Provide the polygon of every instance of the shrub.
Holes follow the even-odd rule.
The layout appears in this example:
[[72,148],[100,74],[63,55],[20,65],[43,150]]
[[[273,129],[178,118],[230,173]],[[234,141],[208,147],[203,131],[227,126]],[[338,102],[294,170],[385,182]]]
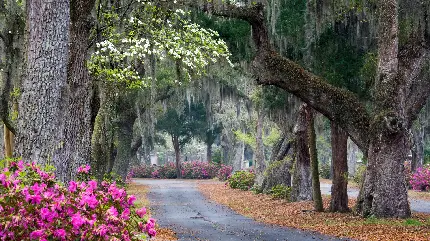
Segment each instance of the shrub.
[[[209,179],[217,177],[224,182],[231,173],[233,167],[225,165],[211,162],[210,163],[201,161],[190,161],[182,163],[181,168],[181,173],[183,178],[188,179]],[[176,164],[172,162],[156,167],[152,167],[150,168],[141,166],[133,168],[132,172],[136,173],[143,172],[140,170],[145,170],[145,177],[160,178],[166,178],[168,179],[177,178]],[[134,177],[141,177],[141,176],[134,174]],[[147,174],[148,170],[151,170],[151,173]]]
[[410,183],[413,189],[416,190],[425,191],[429,191],[430,189],[430,165],[424,165],[426,166],[417,168],[416,172],[411,176]]
[[157,169],[159,178],[163,178],[172,179],[177,178],[176,166],[175,163],[171,162],[169,162],[161,166],[159,166],[158,171]]
[[353,181],[358,184],[361,185],[363,181],[364,176],[366,169],[366,165],[359,165],[357,168],[357,169],[353,177]]
[[222,181],[223,181],[227,180],[229,176],[230,176],[233,169],[232,166],[224,165],[222,163],[219,169],[217,174],[217,178]]
[[[146,208],[136,210],[133,203],[136,198],[126,193],[125,189],[119,188],[115,182],[111,183],[104,181],[100,183],[94,180],[84,181],[71,181],[65,186],[61,183],[55,181],[55,176],[50,169],[43,169],[34,163],[28,164],[19,161],[12,163],[0,173],[0,237],[4,240],[116,240],[146,240],[147,236],[155,236],[156,232],[154,228],[155,220],[146,216]],[[89,180],[89,166],[79,168],[79,180]]]
[[132,173],[134,178],[151,178],[152,176],[153,171],[154,173],[155,168],[154,166],[145,164],[142,164],[138,166],[134,166],[131,170]]
[[290,199],[291,187],[286,186],[282,184],[279,184],[275,186],[270,189],[269,194],[275,198],[281,199],[285,199],[289,200]]
[[248,190],[254,185],[255,175],[253,171],[247,171],[241,170],[243,171],[238,171],[229,177],[227,181],[230,187],[235,189]]
[[321,178],[328,179],[330,178],[331,171],[331,167],[329,163],[328,162],[326,163],[320,163],[319,171],[320,175]]
[[190,161],[188,162],[184,162],[181,167],[182,177],[188,179],[207,179],[215,177],[218,171],[218,165],[211,163],[199,161]]

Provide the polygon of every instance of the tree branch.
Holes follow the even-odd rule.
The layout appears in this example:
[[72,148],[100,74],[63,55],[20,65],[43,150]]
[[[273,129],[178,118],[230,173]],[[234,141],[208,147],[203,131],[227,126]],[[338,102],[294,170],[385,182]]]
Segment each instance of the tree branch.
[[368,143],[368,133],[370,122],[370,117],[364,106],[352,92],[328,84],[325,80],[310,73],[296,63],[284,57],[272,50],[268,37],[267,27],[265,25],[264,6],[260,3],[250,6],[223,5],[222,7],[212,7],[207,10],[215,15],[239,19],[249,22],[252,28],[253,39],[257,48],[257,55],[253,61],[252,65],[253,71],[257,78],[257,83],[263,85],[274,85],[287,91],[295,95],[331,120],[341,126],[351,137],[359,147],[366,150]]

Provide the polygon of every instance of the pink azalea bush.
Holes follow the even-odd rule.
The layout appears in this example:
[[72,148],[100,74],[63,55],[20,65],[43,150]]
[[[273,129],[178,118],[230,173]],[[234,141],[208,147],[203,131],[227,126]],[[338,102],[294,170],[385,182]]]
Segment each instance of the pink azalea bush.
[[134,166],[131,170],[132,174],[133,172],[133,177],[138,178],[151,178],[153,173],[155,169],[154,166],[150,165],[142,164],[144,165]]
[[[189,161],[181,164],[181,174],[183,178],[190,179],[209,179],[217,177],[219,179],[223,181],[226,180],[232,171],[232,167],[227,165],[210,162],[196,161]],[[132,169],[134,173],[133,177],[141,177],[164,178],[177,178],[176,167],[176,163],[170,162],[163,165],[159,166],[155,169],[150,169],[145,163]],[[144,170],[145,175],[139,175],[143,172],[140,170]],[[151,174],[146,173],[149,170],[151,170]]]
[[219,169],[217,174],[217,178],[222,181],[223,181],[227,180],[230,176],[232,172],[233,168],[232,166],[224,165],[222,163]]
[[414,190],[425,191],[430,191],[430,165],[424,165],[426,166],[417,168],[416,172],[413,174],[412,175],[409,182],[412,187]]
[[[54,174],[41,168],[33,163],[26,164],[21,161],[12,163],[0,173],[0,240],[38,240],[42,241],[53,240],[118,240],[130,241],[145,240],[156,235],[155,226],[155,220],[146,216],[146,208],[136,209],[133,204],[136,198],[132,195],[127,195],[126,190],[118,187],[115,182],[111,183],[104,181],[100,183],[94,180],[84,181],[71,181],[65,186],[55,180]],[[78,169],[81,180],[87,179],[90,170],[90,166],[83,166]]]

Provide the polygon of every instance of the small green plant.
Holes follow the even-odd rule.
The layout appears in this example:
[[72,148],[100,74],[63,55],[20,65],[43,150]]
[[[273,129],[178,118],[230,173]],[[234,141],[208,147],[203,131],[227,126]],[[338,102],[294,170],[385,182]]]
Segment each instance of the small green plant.
[[282,184],[279,184],[271,188],[270,192],[269,192],[272,197],[279,199],[285,199],[289,200],[291,191],[291,188],[287,186]]
[[420,226],[424,224],[418,220],[414,219],[407,219],[404,221],[404,225],[411,226]]
[[236,189],[246,190],[250,190],[251,188],[254,184],[255,177],[255,173],[252,171],[238,171],[236,172],[230,176],[227,181],[230,187]]

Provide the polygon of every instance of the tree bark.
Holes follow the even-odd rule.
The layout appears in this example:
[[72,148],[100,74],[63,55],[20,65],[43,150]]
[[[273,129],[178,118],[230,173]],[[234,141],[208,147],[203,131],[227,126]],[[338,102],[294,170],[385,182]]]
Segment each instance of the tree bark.
[[295,151],[296,149],[296,154],[293,177],[292,184],[291,197],[291,201],[308,201],[312,200],[312,181],[310,163],[310,158],[308,136],[308,129],[307,112],[310,111],[310,107],[304,103],[300,108],[297,123],[294,130],[296,138],[296,144]]
[[95,0],[70,0],[70,13],[71,21],[69,31],[70,32],[69,49],[68,75],[67,82],[67,91],[65,103],[67,109],[64,113],[64,145],[58,151],[58,155],[53,156],[54,162],[61,162],[68,163],[67,170],[62,170],[63,181],[68,181],[74,179],[76,175],[78,167],[90,163],[91,155],[92,115],[93,116],[91,105],[93,90],[92,80],[86,67],[86,61],[88,58],[88,52],[91,27],[92,27],[91,12],[95,4]]
[[212,143],[207,143],[207,154],[206,152],[207,161],[208,163],[212,162]]
[[131,149],[133,132],[133,126],[134,120],[131,121],[118,123],[118,127],[117,136],[118,137],[117,152],[113,168],[113,172],[121,176],[125,180],[129,170],[129,166],[132,155]]
[[424,139],[425,131],[423,126],[419,122],[418,126],[414,126],[412,129],[413,141],[412,153],[411,170],[413,172],[415,172],[418,167],[422,167],[424,163]]
[[256,140],[255,161],[255,170],[256,176],[255,183],[257,187],[261,187],[263,183],[264,176],[264,172],[266,168],[265,158],[264,155],[263,134],[263,125],[264,115],[262,111],[263,110],[259,110],[257,114],[256,136]]
[[295,139],[288,135],[284,134],[283,136],[273,148],[272,153],[270,164],[266,169],[264,173],[263,183],[260,189],[264,192],[269,192],[274,186],[279,185],[284,185],[291,188],[291,173],[290,171],[293,163],[294,155],[294,145]]
[[181,178],[182,176],[181,168],[180,151],[180,147],[179,138],[176,136],[172,136],[172,141],[175,153],[176,167],[177,178]]
[[404,170],[404,162],[407,158],[410,147],[408,136],[411,118],[405,111],[409,108],[405,107],[405,89],[409,80],[404,78],[399,70],[398,25],[398,4],[396,0],[380,0],[379,5],[380,12],[379,21],[379,32],[378,53],[379,57],[378,66],[378,75],[375,81],[375,116],[370,127],[371,133],[368,152],[369,159],[363,185],[358,198],[356,210],[363,216],[374,215],[378,217],[409,217],[411,213],[408,201]]
[[307,117],[308,127],[307,134],[308,132],[309,149],[311,166],[312,180],[312,191],[315,211],[320,212],[324,211],[323,204],[320,187],[319,174],[319,169],[317,153],[316,144],[316,137],[314,123],[314,115],[313,111],[310,107],[306,112]]
[[347,187],[348,181],[348,176],[347,153],[347,143],[348,137],[347,133],[342,130],[338,125],[331,121],[331,145],[332,149],[333,171],[333,181],[331,189],[331,195],[330,208],[329,208],[331,212],[349,212],[348,203]]
[[44,0],[28,0],[27,5],[27,37],[28,41],[27,50],[27,64],[26,75],[22,84],[22,92],[19,104],[19,112],[17,134],[17,152],[27,161],[35,161],[41,164],[53,164],[56,169],[56,175],[59,180],[66,180],[67,173],[70,160],[57,159],[58,152],[64,145],[65,140],[63,131],[65,121],[64,116],[67,106],[65,100],[67,80],[67,69],[69,57],[69,34],[70,12],[69,0],[48,1]]
[[4,158],[12,158],[13,156],[13,142],[14,136],[12,132],[8,129],[6,125],[4,125],[4,138],[5,154]]

